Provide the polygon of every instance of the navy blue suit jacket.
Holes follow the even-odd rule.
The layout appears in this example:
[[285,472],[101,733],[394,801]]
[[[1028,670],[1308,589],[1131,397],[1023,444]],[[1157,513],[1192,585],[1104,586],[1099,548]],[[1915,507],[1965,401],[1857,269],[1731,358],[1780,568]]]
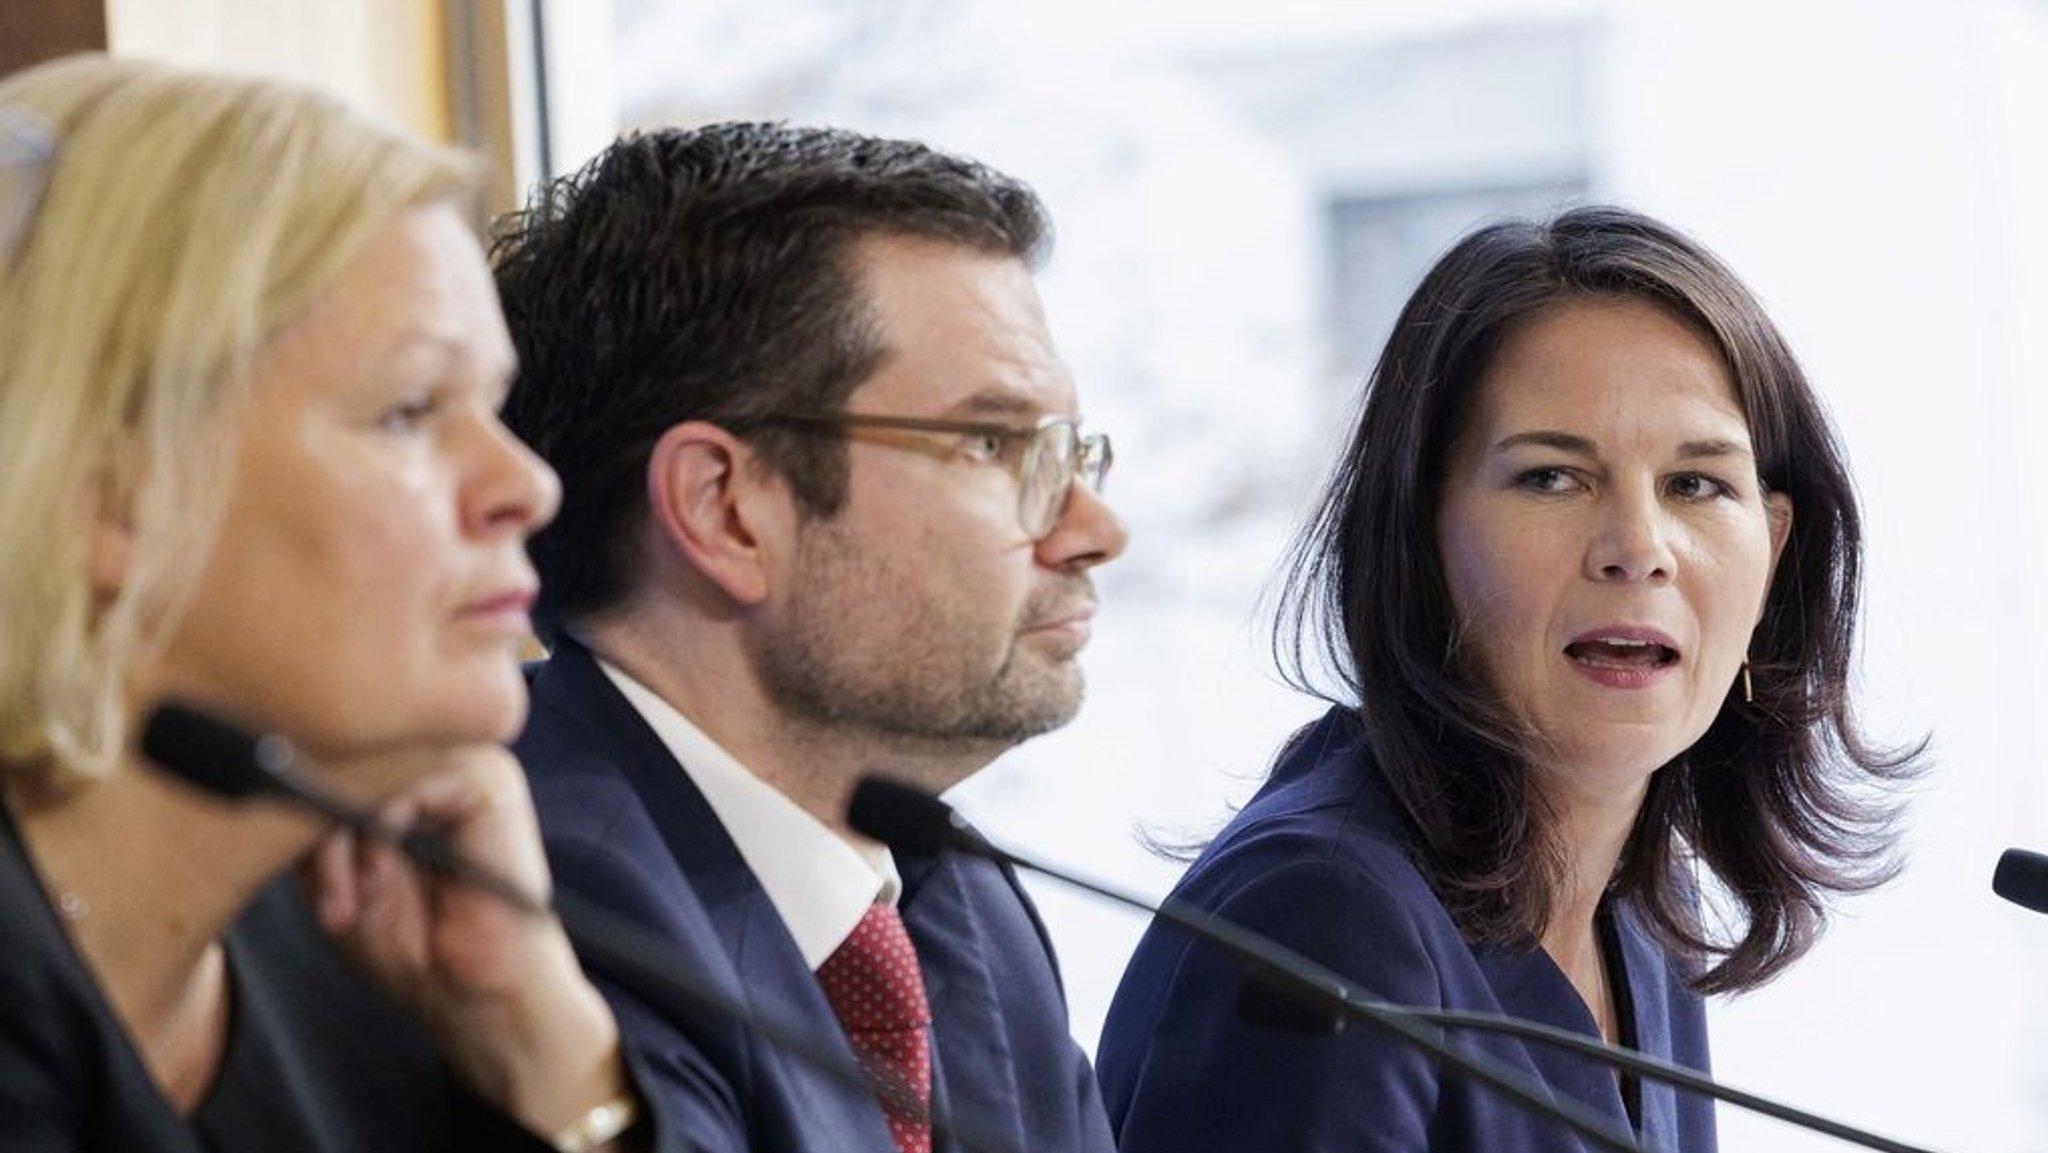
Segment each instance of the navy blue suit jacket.
[[[1442,1076],[1415,1050],[1357,1026],[1337,1035],[1294,1032],[1244,1021],[1236,1011],[1240,979],[1231,962],[1156,922],[1141,941],[1113,1002],[1097,1057],[1105,1095],[1123,1153],[1448,1151],[1582,1149],[1577,1136],[1466,1079]],[[1597,1037],[1591,1014],[1563,974],[1541,949],[1503,950],[1468,945],[1410,860],[1394,809],[1353,715],[1335,709],[1293,744],[1259,793],[1197,860],[1175,890],[1178,897],[1277,940],[1351,979],[1361,990],[1397,1003],[1511,1014]],[[1624,971],[1622,1012],[1631,1016],[1638,1050],[1706,1071],[1708,1057],[1703,1007],[1622,901],[1607,906]],[[1535,1077],[1627,1129],[1628,1117],[1615,1076],[1583,1058],[1511,1038],[1464,1034],[1453,1041]],[[1669,1153],[1708,1153],[1716,1147],[1711,1102],[1647,1080],[1640,1087],[1641,1135]]]
[[[820,988],[773,906],[704,798],[661,741],[582,647],[566,639],[532,677],[533,712],[516,749],[528,771],[556,881],[633,916],[696,958],[698,974],[760,1015],[797,1026],[851,1061],[853,1055]],[[1030,1153],[1110,1153],[1113,1148],[1092,1070],[1072,1037],[1049,941],[1014,875],[986,862],[956,858],[924,859],[898,854],[905,889],[899,906],[919,955],[933,1016],[934,1108]],[[616,988],[606,988],[629,1040],[653,1069],[669,1116],[711,1153],[775,1150],[779,1153],[895,1153],[883,1115],[873,1098],[839,1084],[728,1020],[669,1020]]]

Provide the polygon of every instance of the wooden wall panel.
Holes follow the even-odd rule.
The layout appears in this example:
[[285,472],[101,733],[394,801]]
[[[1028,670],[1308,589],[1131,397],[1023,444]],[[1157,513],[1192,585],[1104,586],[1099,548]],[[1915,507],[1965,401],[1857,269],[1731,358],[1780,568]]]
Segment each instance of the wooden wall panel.
[[104,49],[107,44],[107,28],[103,0],[0,0],[0,76],[38,62],[74,52]]
[[281,76],[332,92],[355,107],[438,140],[452,140],[442,5],[421,0],[105,0],[109,48],[119,54],[157,58],[192,66]]
[[532,75],[532,0],[0,0],[0,72],[70,52],[97,49],[195,67],[277,76],[328,91],[364,112],[433,139],[463,145],[485,156],[492,170],[479,220],[518,205],[523,187],[538,177],[536,95]]

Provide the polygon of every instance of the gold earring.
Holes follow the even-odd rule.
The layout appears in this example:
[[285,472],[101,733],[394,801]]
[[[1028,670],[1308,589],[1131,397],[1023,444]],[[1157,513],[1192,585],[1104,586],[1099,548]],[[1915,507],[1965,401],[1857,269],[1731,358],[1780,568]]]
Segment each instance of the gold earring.
[[1743,698],[1745,704],[1753,703],[1754,699],[1752,678],[1749,659],[1745,658],[1741,667],[1741,675]]

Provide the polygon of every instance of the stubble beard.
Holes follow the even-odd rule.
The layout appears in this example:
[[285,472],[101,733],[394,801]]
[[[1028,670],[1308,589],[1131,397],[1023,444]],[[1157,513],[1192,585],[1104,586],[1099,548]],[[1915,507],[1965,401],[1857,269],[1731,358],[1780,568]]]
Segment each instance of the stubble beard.
[[1072,655],[1052,661],[1025,652],[1014,637],[998,667],[978,674],[958,652],[946,652],[947,635],[906,636],[894,645],[847,645],[805,629],[762,651],[762,673],[767,692],[787,717],[821,727],[858,730],[878,737],[929,744],[1013,745],[1061,727],[1076,716],[1084,694],[1082,674]]
[[[989,630],[970,614],[948,613],[945,605],[906,600],[905,589],[917,587],[885,566],[861,562],[847,547],[806,550],[807,579],[792,594],[782,629],[755,650],[765,690],[788,719],[821,728],[846,730],[889,741],[909,741],[926,747],[954,745],[995,752],[1063,726],[1076,715],[1085,693],[1075,652],[1035,649],[1011,621],[1007,647],[993,668],[976,654],[978,638]],[[1031,598],[1020,619],[1038,620],[1048,606],[1073,597],[1073,590],[1047,589]]]

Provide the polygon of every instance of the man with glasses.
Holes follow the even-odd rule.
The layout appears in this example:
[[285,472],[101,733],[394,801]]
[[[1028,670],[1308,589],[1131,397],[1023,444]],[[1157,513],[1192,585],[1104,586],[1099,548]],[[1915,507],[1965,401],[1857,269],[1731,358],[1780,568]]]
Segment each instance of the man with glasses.
[[1096,605],[1089,572],[1123,550],[1124,530],[1098,494],[1112,458],[1108,438],[1084,429],[1072,380],[1047,333],[1031,273],[1049,233],[1039,201],[1016,180],[915,144],[777,125],[729,124],[627,137],[504,224],[494,256],[521,367],[504,416],[562,475],[563,510],[532,546],[544,585],[535,621],[551,655],[535,674],[533,715],[521,740],[558,881],[633,911],[703,959],[703,974],[759,1012],[860,1057],[909,1089],[909,1102],[847,1089],[736,1025],[669,1021],[617,993],[621,1024],[664,1073],[673,1106],[719,1149],[902,1151],[974,1147],[930,1128],[926,1112],[1032,1153],[1112,1148],[1090,1068],[1071,1038],[1048,940],[1013,875],[985,862],[898,856],[846,828],[843,806],[857,779],[881,772],[939,791],[959,783],[1008,748],[1069,721],[1083,696],[1078,658]]

